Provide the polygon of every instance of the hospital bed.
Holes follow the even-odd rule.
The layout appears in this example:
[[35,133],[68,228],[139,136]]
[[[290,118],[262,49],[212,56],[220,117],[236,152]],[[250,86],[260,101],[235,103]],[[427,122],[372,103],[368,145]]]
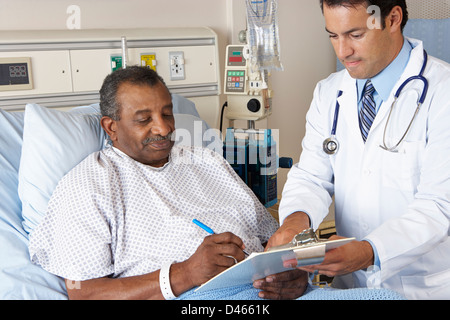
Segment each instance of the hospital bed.
[[[34,299],[57,300],[67,300],[67,295],[63,279],[49,273],[38,266],[31,263],[28,251],[28,235],[44,216],[47,203],[59,179],[74,166],[90,153],[104,148],[107,142],[106,136],[99,123],[100,117],[98,104],[73,108],[69,112],[45,108],[35,104],[28,104],[24,112],[8,112],[0,108],[0,192],[1,196],[0,207],[0,299],[15,300]],[[378,289],[359,289],[345,290],[321,289],[311,286],[301,299],[402,299],[392,291]],[[249,285],[196,294],[193,290],[182,295],[180,299],[258,300],[258,290]],[[176,127],[186,129],[194,134],[196,122],[201,121],[203,133],[209,126],[200,119],[194,104],[190,100],[174,94],[173,98]]]

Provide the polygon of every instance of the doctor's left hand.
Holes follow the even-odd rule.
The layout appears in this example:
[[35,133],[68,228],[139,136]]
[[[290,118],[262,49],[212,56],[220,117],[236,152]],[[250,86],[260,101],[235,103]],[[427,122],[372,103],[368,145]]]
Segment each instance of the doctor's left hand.
[[[320,274],[325,275],[329,277],[333,277],[350,273],[367,268],[373,264],[374,256],[373,249],[370,243],[366,241],[353,241],[338,248],[331,250],[326,253],[324,261],[321,264],[302,267],[298,269],[312,273],[316,271]],[[292,262],[286,261],[285,263],[285,267],[292,266]],[[332,236],[330,240],[342,239],[342,237]]]

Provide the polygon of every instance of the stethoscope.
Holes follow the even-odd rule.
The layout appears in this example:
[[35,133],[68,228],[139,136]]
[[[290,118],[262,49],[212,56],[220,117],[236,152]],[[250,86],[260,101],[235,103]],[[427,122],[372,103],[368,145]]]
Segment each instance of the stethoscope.
[[[323,142],[323,149],[325,153],[329,155],[333,155],[337,153],[339,149],[339,143],[337,139],[336,138],[336,133],[338,120],[340,105],[338,101],[339,100],[337,100],[335,110],[333,125],[331,133],[331,136]],[[337,97],[337,99],[342,95],[344,91],[339,91]]]
[[[390,111],[385,127],[383,138],[383,145],[380,145],[381,148],[387,151],[392,152],[398,152],[397,150],[398,146],[402,143],[410,130],[415,119],[420,110],[420,109],[426,98],[428,90],[428,81],[423,75],[427,65],[428,59],[428,54],[424,49],[424,62],[421,70],[419,75],[408,78],[399,88],[394,96],[394,100],[391,106]],[[415,112],[405,132],[397,144],[392,147],[388,147],[385,140],[386,138],[386,134],[393,110],[396,104],[401,93],[407,84],[414,80],[418,80],[423,81],[424,87]],[[336,154],[339,150],[339,143],[336,138],[336,134],[339,112],[340,106],[337,100],[335,111],[331,136],[323,142],[323,149],[326,154],[332,155]],[[339,90],[337,98],[339,98],[343,93],[343,92]]]

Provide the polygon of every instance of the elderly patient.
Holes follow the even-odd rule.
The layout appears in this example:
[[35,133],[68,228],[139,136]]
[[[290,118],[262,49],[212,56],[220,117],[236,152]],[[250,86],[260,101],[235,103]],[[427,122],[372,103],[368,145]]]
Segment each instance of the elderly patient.
[[[132,67],[114,72],[106,78],[101,90],[101,124],[111,139],[112,146],[90,155],[61,180],[51,198],[44,221],[31,234],[29,247],[32,260],[50,272],[66,279],[68,294],[70,299],[170,299],[203,283],[245,257],[243,250],[260,251],[278,226],[276,222],[223,158],[209,149],[175,146],[170,137],[175,130],[171,96],[163,80],[151,69],[140,67]],[[303,294],[307,281],[307,275],[297,269],[259,280],[254,284],[265,298],[294,298]],[[217,234],[209,235],[193,223],[192,219],[198,219],[213,229]]]

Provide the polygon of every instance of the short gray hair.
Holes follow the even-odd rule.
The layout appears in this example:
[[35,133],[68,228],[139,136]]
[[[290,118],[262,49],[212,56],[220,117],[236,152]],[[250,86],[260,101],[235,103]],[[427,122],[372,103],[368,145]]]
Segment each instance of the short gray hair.
[[151,87],[155,86],[160,82],[168,89],[163,79],[153,70],[147,67],[137,66],[132,66],[124,69],[120,69],[113,72],[106,77],[100,90],[100,109],[102,116],[106,116],[116,121],[120,120],[120,105],[117,101],[117,93],[120,86],[124,83],[129,83],[139,85],[147,85]]

